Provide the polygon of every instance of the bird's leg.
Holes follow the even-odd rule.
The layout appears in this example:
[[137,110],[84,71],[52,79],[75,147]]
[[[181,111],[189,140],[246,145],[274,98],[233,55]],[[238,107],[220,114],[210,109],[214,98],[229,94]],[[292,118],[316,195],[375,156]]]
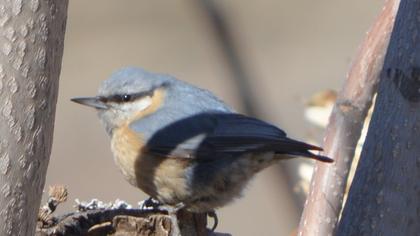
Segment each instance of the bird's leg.
[[167,212],[172,224],[172,229],[171,236],[180,236],[181,234],[179,227],[177,216],[177,212],[186,206],[185,205],[185,204],[181,202],[174,206],[166,205],[162,205],[158,206],[158,209],[162,211],[166,211]]
[[214,224],[213,222],[213,227],[211,228],[211,232],[214,232],[218,225],[218,218],[216,213],[215,210],[213,210],[208,212],[207,211],[207,216],[211,218],[213,218]]
[[144,210],[156,210],[162,212],[167,212],[168,215],[170,219],[172,225],[172,229],[171,236],[181,236],[180,231],[178,223],[177,214],[178,211],[185,207],[185,204],[181,202],[173,206],[169,205],[162,204],[162,203],[152,197],[149,197],[149,198],[145,200],[139,204],[141,209]]

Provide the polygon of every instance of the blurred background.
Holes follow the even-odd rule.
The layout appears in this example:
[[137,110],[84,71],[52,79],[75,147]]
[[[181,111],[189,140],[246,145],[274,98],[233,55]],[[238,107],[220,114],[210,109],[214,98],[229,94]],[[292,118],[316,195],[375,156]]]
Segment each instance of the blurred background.
[[[293,138],[320,141],[322,130],[314,127],[304,119],[305,103],[317,92],[327,89],[339,89],[350,65],[351,59],[382,5],[384,1],[306,0],[217,1],[195,0],[180,1],[100,0],[70,0],[59,96],[56,117],[54,142],[46,185],[61,184],[68,186],[70,200],[61,207],[60,212],[72,210],[74,199],[87,200],[95,198],[108,202],[120,198],[134,205],[147,197],[142,192],[125,182],[112,160],[109,139],[100,124],[94,111],[70,102],[70,97],[95,95],[100,83],[116,69],[126,66],[138,66],[154,72],[166,73],[211,91],[239,111],[257,116],[282,128]],[[290,235],[297,227],[303,204],[304,197],[296,193],[296,174],[299,161],[291,160],[266,169],[254,179],[244,193],[244,197],[218,211],[219,225],[217,231],[240,235]]]

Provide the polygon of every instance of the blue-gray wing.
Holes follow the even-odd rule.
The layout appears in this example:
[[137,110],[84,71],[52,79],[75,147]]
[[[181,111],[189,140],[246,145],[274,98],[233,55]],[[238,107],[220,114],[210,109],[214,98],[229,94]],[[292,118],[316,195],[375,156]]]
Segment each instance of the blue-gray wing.
[[285,132],[278,128],[263,121],[240,114],[226,113],[203,113],[173,122],[155,133],[150,139],[147,144],[148,151],[160,155],[187,158],[209,159],[224,156],[235,156],[252,152],[270,152],[308,157],[325,161],[329,161],[324,157],[309,152],[309,150],[322,150],[321,148],[288,138]]

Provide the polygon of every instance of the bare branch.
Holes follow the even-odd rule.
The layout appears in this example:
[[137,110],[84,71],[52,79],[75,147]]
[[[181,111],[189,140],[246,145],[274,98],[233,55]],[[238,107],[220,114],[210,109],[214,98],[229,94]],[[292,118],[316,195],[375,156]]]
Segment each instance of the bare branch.
[[238,48],[237,42],[228,23],[226,15],[214,0],[196,0],[197,4],[202,10],[207,21],[208,21],[209,25],[212,30],[226,62],[230,66],[228,67],[231,71],[233,81],[238,89],[239,96],[241,100],[243,107],[245,113],[252,116],[257,116],[261,114],[255,103],[255,96],[250,84],[251,78],[249,69],[246,66]]
[[311,182],[311,189],[305,205],[299,228],[298,235],[333,235],[342,207],[342,201],[346,185],[346,181],[353,158],[356,145],[359,138],[366,115],[372,102],[373,97],[375,93],[380,71],[382,69],[384,57],[393,25],[397,8],[399,4],[399,0],[388,0],[385,4],[385,6],[364,40],[354,61],[342,90],[339,94],[328,125],[324,144],[325,154],[335,160],[335,163],[328,165],[317,162]]

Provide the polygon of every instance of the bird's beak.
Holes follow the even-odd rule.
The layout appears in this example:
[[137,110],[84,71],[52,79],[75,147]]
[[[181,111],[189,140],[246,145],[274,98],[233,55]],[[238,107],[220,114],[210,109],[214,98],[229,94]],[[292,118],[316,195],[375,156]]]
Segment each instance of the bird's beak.
[[78,97],[76,98],[72,98],[71,101],[84,105],[98,109],[108,109],[108,108],[107,104],[106,104],[99,99],[99,97]]

